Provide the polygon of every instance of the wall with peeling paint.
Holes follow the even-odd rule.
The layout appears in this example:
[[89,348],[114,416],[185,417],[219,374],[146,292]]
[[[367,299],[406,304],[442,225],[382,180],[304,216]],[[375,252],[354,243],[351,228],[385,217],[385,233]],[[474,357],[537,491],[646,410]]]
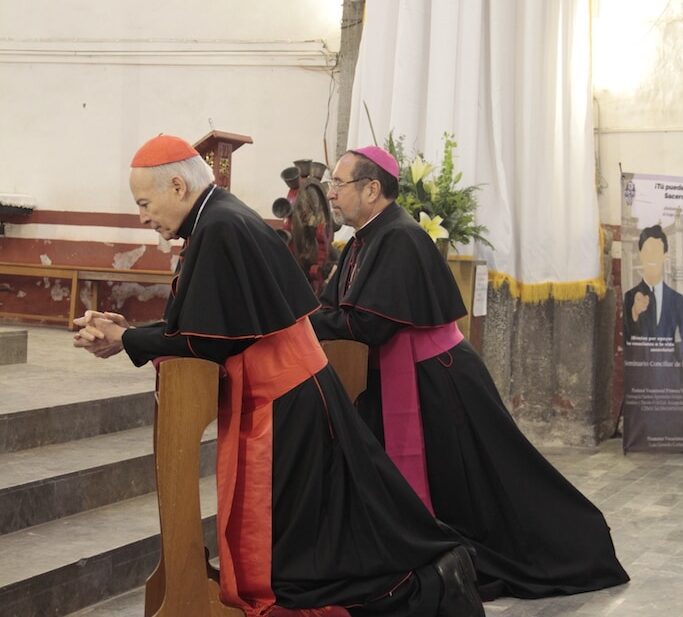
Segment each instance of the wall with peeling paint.
[[[329,135],[329,152],[334,152],[336,93],[333,74],[340,42],[341,3],[336,0],[254,0],[246,4],[238,0],[209,0],[196,7],[180,0],[140,2],[133,0],[75,0],[65,3],[37,0],[28,3],[0,0],[0,161],[0,195],[18,193],[32,197],[37,210],[25,220],[10,220],[0,241],[0,260],[9,262],[174,270],[180,244],[160,241],[156,233],[140,226],[127,183],[130,157],[140,144],[159,132],[174,133],[194,142],[213,128],[252,136],[255,144],[242,147],[233,156],[232,191],[267,218],[271,215],[271,203],[288,190],[279,176],[281,170],[299,158],[325,159],[324,140]],[[2,277],[11,289],[0,298],[0,311],[52,316],[67,314],[71,291],[66,281]],[[160,316],[168,290],[163,286],[99,282],[100,307],[128,312],[134,319],[145,320]],[[79,308],[86,308],[87,288],[79,293]]]
[[[106,267],[174,271],[178,258],[176,247],[171,253],[164,253],[146,245],[109,244],[93,242],[60,242],[35,240],[20,244],[14,239],[0,239],[0,261],[54,265],[86,265],[90,267]],[[54,278],[38,278],[15,276],[1,276],[2,282],[10,287],[0,298],[0,312],[26,315],[41,316],[30,320],[52,324],[54,318],[67,318],[71,294],[70,281]],[[84,281],[80,284],[77,302],[77,314],[90,308],[91,286],[98,285],[98,308],[125,313],[135,323],[156,320],[161,316],[169,293],[169,285],[143,285],[132,283],[121,283]]]

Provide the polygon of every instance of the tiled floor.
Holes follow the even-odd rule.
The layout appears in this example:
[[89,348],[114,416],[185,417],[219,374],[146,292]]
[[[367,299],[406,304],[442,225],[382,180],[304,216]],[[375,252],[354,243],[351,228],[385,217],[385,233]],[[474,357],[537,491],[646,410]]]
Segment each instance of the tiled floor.
[[[533,601],[510,599],[502,599],[486,605],[487,617],[602,617],[683,617],[683,455],[638,453],[623,456],[618,440],[610,440],[594,450],[555,449],[546,452],[549,459],[590,498],[602,509],[612,529],[617,553],[632,579],[631,583],[619,588],[574,596]],[[151,388],[154,378],[152,368],[135,369],[124,355],[103,361],[71,347],[69,332],[50,328],[29,328],[29,365],[4,367],[0,371],[0,410],[17,410],[36,406],[42,400],[49,404],[74,402],[87,399],[93,390],[110,395],[145,391]],[[102,605],[81,611],[78,615],[93,617],[142,617],[143,595],[139,589]]]
[[631,577],[631,583],[617,588],[574,596],[533,601],[503,599],[487,605],[488,617],[599,617],[603,616],[636,617],[683,616],[683,455],[638,453],[622,455],[620,440],[609,440],[594,451],[554,450],[545,452],[550,460],[603,511],[611,528],[618,556]]
[[[535,600],[502,599],[486,604],[486,617],[678,617],[683,615],[683,455],[642,453],[622,455],[620,441],[610,440],[595,450],[554,450],[545,452],[553,463],[602,509],[612,529],[614,542],[621,561],[631,576],[631,582],[621,587],[573,596]],[[77,615],[85,617],[138,617],[142,615],[143,591],[137,590],[100,606],[87,609]]]

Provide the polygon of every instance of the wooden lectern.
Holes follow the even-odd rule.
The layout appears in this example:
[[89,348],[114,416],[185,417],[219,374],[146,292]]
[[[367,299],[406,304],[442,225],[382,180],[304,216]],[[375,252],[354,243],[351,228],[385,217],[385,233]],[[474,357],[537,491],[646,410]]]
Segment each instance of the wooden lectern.
[[232,166],[231,156],[233,152],[243,145],[253,143],[252,138],[248,136],[213,130],[195,143],[194,147],[213,169],[217,185],[230,191],[231,172]]
[[[222,604],[219,598],[218,573],[208,562],[202,531],[199,486],[200,445],[204,430],[217,416],[219,366],[212,362],[191,358],[175,358],[164,361],[159,365],[157,400],[154,428],[154,452],[161,534],[161,555],[159,564],[146,583],[144,617],[244,617],[243,610]],[[340,340],[323,342],[323,348],[352,401],[365,389],[368,348],[361,343]]]

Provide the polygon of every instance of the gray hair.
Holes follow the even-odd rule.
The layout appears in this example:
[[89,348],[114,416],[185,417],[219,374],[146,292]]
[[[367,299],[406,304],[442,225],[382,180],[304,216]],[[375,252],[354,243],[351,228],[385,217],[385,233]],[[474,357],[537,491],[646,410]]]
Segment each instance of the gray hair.
[[212,169],[201,156],[195,156],[188,159],[180,161],[157,166],[149,169],[153,171],[157,188],[162,189],[168,185],[173,177],[181,177],[185,182],[190,193],[197,191],[201,191],[216,180]]

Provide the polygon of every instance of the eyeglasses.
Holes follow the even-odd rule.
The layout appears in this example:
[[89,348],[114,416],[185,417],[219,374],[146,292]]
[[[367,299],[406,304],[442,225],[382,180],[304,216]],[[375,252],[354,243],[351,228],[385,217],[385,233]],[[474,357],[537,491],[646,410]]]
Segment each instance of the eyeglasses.
[[337,192],[346,185],[351,184],[358,182],[362,180],[372,180],[372,178],[366,177],[362,177],[347,181],[333,180],[329,182],[329,188],[336,192]]

